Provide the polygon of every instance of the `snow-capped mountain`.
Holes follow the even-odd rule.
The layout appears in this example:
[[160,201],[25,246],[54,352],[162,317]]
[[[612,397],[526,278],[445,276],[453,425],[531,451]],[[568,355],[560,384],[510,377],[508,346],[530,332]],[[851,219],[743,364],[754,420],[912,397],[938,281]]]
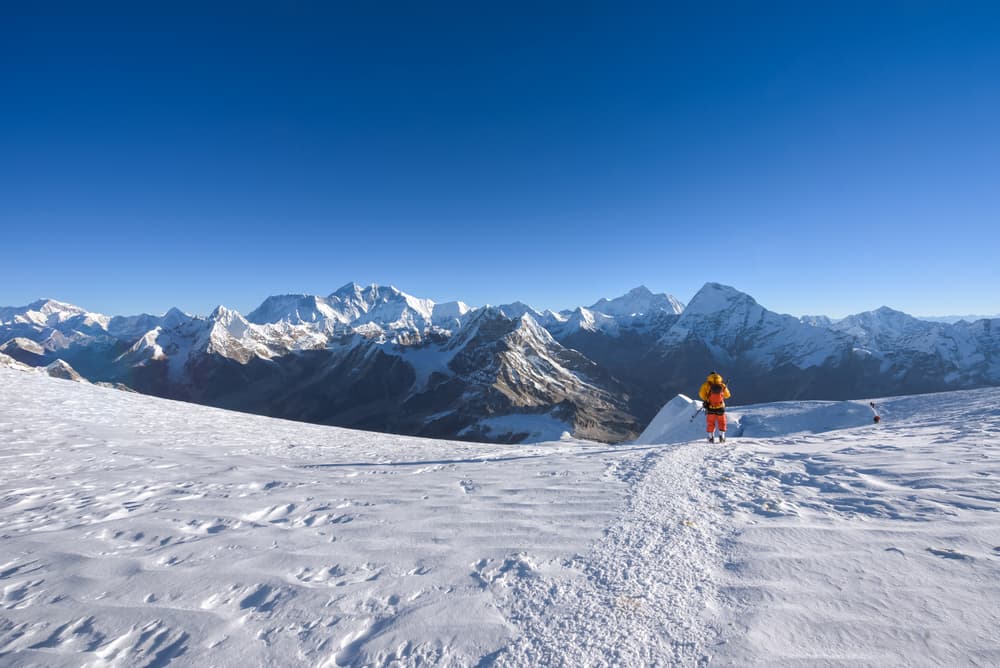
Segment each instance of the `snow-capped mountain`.
[[871,350],[892,349],[902,346],[933,352],[940,342],[953,328],[947,326],[918,319],[887,307],[883,307],[876,310],[850,316],[831,324],[830,328],[847,334],[853,338],[858,346]]
[[247,315],[246,319],[250,322],[258,324],[276,323],[284,321],[294,325],[309,323],[321,323],[328,320],[343,322],[336,311],[331,307],[326,298],[314,295],[297,294],[270,296],[256,309]]
[[292,325],[317,324],[330,332],[352,329],[373,338],[397,339],[411,341],[413,336],[420,336],[432,328],[451,330],[461,325],[462,320],[472,309],[461,301],[436,304],[432,300],[416,298],[395,288],[372,285],[365,288],[352,282],[325,297],[310,295],[283,295],[269,297],[246,318],[249,322],[260,324],[288,323]]
[[768,311],[749,296],[731,287],[710,283],[704,286],[657,343],[667,359],[681,361],[672,371],[679,369],[686,375],[707,367],[725,371],[741,394],[752,401],[798,398],[835,398],[935,391],[1000,383],[1000,375],[993,360],[1000,344],[990,321],[951,325],[928,323],[887,308],[837,321],[815,317],[801,319]]
[[661,331],[665,328],[664,324],[670,321],[684,310],[684,305],[673,296],[666,294],[655,294],[643,285],[620,297],[612,299],[602,298],[593,305],[554,313],[550,311],[542,314],[532,310],[532,315],[558,338],[563,339],[579,332],[601,333],[613,336],[620,336],[623,330],[638,331],[645,329]]
[[659,341],[666,347],[678,346],[692,341],[705,344],[720,366],[728,366],[738,360],[754,362],[764,367],[790,363],[802,369],[822,365],[840,353],[844,340],[828,328],[811,326],[791,316],[776,314],[760,306],[752,297],[733,288],[715,283],[708,283],[697,293],[677,320]]
[[[488,420],[500,407],[502,414],[547,415],[550,419],[565,423],[565,431],[581,437],[599,440],[612,440],[618,435],[635,431],[638,425],[628,413],[623,390],[594,363],[579,353],[564,347],[527,312],[517,319],[509,318],[501,309],[487,308],[479,311],[452,344],[457,349],[448,366],[457,377],[474,379],[455,406],[454,411],[469,413],[469,405],[482,406],[482,411],[473,409],[471,417],[484,414]],[[479,418],[463,435],[479,434],[484,426]],[[488,427],[482,436],[490,436]]]
[[708,282],[685,307],[677,298],[639,287],[620,297],[561,312],[539,311],[522,302],[474,309],[459,301],[436,303],[386,286],[348,284],[328,295],[275,295],[246,316],[221,306],[207,316],[192,316],[174,308],[164,314],[112,318],[51,299],[0,310],[0,353],[33,366],[46,366],[60,358],[88,380],[124,384],[145,393],[307,421],[434,436],[510,440],[564,431],[602,440],[619,440],[636,434],[667,398],[681,392],[693,393],[708,370],[719,370],[729,379],[735,402],[808,398],[823,399],[932,391],[1000,384],[1000,320],[935,324],[886,308],[836,321],[820,316],[800,318],[774,313],[735,288]]
[[530,306],[520,301],[502,305],[495,307],[506,316],[510,318],[518,319],[527,314],[531,315],[537,322],[546,322],[551,318],[551,314],[543,313],[536,310]]
[[613,299],[603,298],[589,307],[589,311],[610,316],[623,323],[650,318],[659,313],[680,314],[685,310],[684,304],[672,296],[664,293],[654,294],[646,286],[640,286],[620,297]]
[[858,354],[871,356],[880,362],[880,372],[899,379],[933,377],[939,377],[951,384],[972,386],[995,384],[1000,365],[1000,360],[996,354],[1000,336],[1000,320],[961,321],[954,324],[926,321],[886,307],[873,311],[847,317],[831,325],[832,329],[845,333],[850,337]]
[[622,326],[622,321],[610,315],[592,310],[588,308],[580,307],[567,315],[565,320],[552,325],[554,332],[561,337],[566,337],[573,333],[581,331],[592,332],[598,332],[614,336],[618,335]]
[[0,308],[0,343],[16,337],[22,337],[36,342],[51,350],[68,347],[77,343],[91,343],[96,339],[106,335],[110,319],[101,314],[91,313],[77,306],[50,299],[42,299],[23,307],[10,307]]
[[0,324],[8,325],[17,324],[31,325],[41,327],[53,327],[72,319],[82,316],[96,321],[102,318],[94,314],[90,314],[80,307],[50,299],[42,299],[23,307],[6,307],[0,308]]

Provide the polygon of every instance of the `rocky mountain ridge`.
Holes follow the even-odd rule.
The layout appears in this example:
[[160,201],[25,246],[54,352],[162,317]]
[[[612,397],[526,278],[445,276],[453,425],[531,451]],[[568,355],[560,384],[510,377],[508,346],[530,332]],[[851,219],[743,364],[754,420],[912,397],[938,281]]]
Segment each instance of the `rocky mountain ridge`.
[[828,399],[935,391],[1000,384],[1000,320],[950,323],[928,322],[885,307],[836,321],[819,316],[800,318],[774,313],[735,288],[708,282],[685,307],[677,298],[638,287],[624,296],[561,312],[538,311],[523,303],[472,308],[458,301],[441,304],[417,298],[392,287],[348,284],[328,295],[275,295],[245,316],[222,305],[203,318],[173,309],[161,316],[110,317],[54,300],[40,300],[24,307],[0,307],[0,353],[31,367],[49,366],[59,359],[87,380],[125,385],[145,393],[292,419],[427,436],[505,441],[558,438],[561,433],[604,441],[627,440],[637,435],[664,401],[678,393],[692,394],[708,370],[718,369],[730,379],[736,403],[808,398]]

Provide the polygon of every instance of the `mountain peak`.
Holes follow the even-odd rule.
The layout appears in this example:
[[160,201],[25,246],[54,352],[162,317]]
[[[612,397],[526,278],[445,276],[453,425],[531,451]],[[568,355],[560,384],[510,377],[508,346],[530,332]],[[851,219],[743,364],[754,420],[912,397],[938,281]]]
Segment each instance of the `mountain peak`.
[[498,307],[506,316],[513,319],[517,319],[526,314],[531,314],[532,316],[539,315],[537,311],[523,302],[519,301],[516,301],[511,303],[505,304]]
[[329,295],[328,299],[334,301],[358,303],[362,302],[371,304],[380,299],[384,301],[388,298],[404,294],[396,288],[392,286],[381,286],[375,283],[363,286],[355,282],[348,282]]
[[591,311],[619,318],[633,318],[666,312],[666,313],[679,314],[684,310],[683,304],[672,296],[665,293],[655,294],[644,285],[640,285],[622,296],[612,299],[603,298],[588,308]]
[[293,324],[312,323],[323,321],[332,318],[337,319],[337,315],[327,302],[327,298],[305,294],[285,294],[269,296],[254,310],[246,316],[247,320],[256,324],[277,323],[283,321]]
[[875,310],[849,316],[835,323],[832,328],[846,333],[865,343],[880,348],[890,348],[898,346],[901,339],[906,339],[909,346],[917,345],[917,340],[923,340],[922,344],[928,352],[936,347],[936,336],[942,331],[942,324],[925,321],[888,307],[883,306]]
[[885,316],[891,316],[896,317],[900,316],[913,317],[903,312],[884,305],[875,310],[874,313],[878,315]]
[[239,315],[234,311],[222,305],[218,305],[212,312],[209,317],[211,320],[232,319],[235,315]]
[[697,292],[685,309],[685,314],[706,313],[716,312],[731,309],[740,305],[747,307],[758,306],[757,302],[747,294],[740,291],[733,287],[713,282],[708,282]]
[[541,326],[531,313],[525,312],[515,319],[517,325],[514,331],[523,337],[531,337],[531,339],[545,345],[554,344],[555,340],[550,333]]
[[357,283],[352,281],[345,284],[333,292],[329,296],[330,299],[337,299],[360,298],[364,290],[362,286]]
[[161,328],[166,330],[175,328],[183,323],[190,321],[192,317],[176,307],[172,307],[159,319],[159,325]]
[[920,319],[887,306],[882,306],[876,309],[849,316],[843,319],[844,323],[860,322],[873,323],[877,322],[894,323],[924,323]]
[[37,312],[47,316],[51,316],[57,314],[67,317],[75,315],[79,315],[87,313],[86,309],[64,302],[48,298],[45,298],[34,301],[24,309],[29,312]]

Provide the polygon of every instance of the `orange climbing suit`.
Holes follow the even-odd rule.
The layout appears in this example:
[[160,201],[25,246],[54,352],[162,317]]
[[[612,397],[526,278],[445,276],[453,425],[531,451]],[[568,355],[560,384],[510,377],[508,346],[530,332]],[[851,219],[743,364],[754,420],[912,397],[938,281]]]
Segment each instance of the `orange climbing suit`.
[[717,414],[707,413],[707,432],[711,434],[715,432],[717,427],[720,432],[726,432],[727,426],[725,414]]
[[[725,399],[730,398],[731,394],[721,376],[717,374],[711,374],[699,390],[699,396],[704,402],[708,402],[706,413],[707,422],[706,431],[711,434],[718,430],[722,432],[726,432]],[[717,392],[712,392],[712,385],[719,385],[722,389]]]

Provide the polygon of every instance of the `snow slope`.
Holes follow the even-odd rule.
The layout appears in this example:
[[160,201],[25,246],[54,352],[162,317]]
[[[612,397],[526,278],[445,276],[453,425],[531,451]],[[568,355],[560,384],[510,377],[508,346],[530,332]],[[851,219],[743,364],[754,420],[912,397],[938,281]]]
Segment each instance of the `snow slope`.
[[738,410],[743,433],[721,447],[704,444],[689,402],[675,399],[673,421],[664,418],[657,429],[681,441],[612,447],[569,441],[528,446],[501,446],[426,440],[288,422],[135,395],[0,366],[0,665],[91,666],[420,666],[837,665],[997,665],[1000,587],[1000,389],[886,399],[881,425],[858,424],[849,402],[744,406]]

